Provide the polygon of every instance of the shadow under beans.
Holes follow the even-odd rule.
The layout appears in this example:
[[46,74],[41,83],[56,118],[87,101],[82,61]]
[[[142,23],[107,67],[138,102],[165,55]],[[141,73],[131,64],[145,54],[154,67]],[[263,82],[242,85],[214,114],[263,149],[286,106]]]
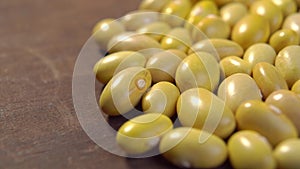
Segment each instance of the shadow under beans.
[[[174,165],[168,161],[161,155],[156,155],[156,156],[145,158],[127,158],[127,162],[131,169],[132,168],[139,168],[143,165],[143,169],[184,169],[180,167],[178,167]],[[232,168],[229,161],[227,160],[225,163],[220,166],[215,168],[210,168],[213,169],[232,169]]]
[[144,113],[141,112],[141,111],[134,109],[122,115],[116,116],[108,116],[107,119],[108,124],[117,131],[124,123],[130,119],[131,119]]

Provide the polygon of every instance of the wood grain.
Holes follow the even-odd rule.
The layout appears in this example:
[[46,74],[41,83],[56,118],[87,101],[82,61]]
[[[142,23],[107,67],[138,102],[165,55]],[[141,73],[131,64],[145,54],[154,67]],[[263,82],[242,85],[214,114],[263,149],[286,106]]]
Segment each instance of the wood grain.
[[74,111],[72,99],[72,75],[75,62],[81,48],[89,37],[93,26],[99,19],[111,17],[117,18],[136,8],[140,0],[128,0],[124,1],[114,0],[106,1],[100,0],[0,0],[0,127],[0,169],[7,169],[112,169],[116,168],[121,169],[160,169],[175,168],[159,156],[143,159],[129,159],[116,156],[105,151],[92,142],[82,129]]

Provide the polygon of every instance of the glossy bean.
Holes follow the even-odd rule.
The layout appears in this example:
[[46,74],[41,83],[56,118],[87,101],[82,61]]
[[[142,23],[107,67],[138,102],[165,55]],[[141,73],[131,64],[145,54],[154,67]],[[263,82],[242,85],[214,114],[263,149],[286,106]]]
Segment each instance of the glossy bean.
[[226,6],[221,7],[220,12],[220,14],[223,20],[227,23],[232,27],[243,17],[248,13],[248,11],[247,6],[242,3],[238,2],[232,2],[225,5]]
[[201,0],[203,1],[198,1],[193,7],[190,12],[187,18],[187,22],[184,27],[190,31],[194,30],[193,29],[193,26],[190,25],[197,25],[201,19],[202,19],[208,15],[213,14],[217,15],[219,13],[218,8],[214,1],[208,0]]
[[122,52],[117,52],[106,56],[101,58],[95,65],[93,70],[95,74],[97,79],[102,83],[105,84],[116,74],[122,70],[127,69],[125,68],[133,67],[137,66],[144,67],[146,63],[146,59],[141,53],[129,51],[120,51]]
[[251,73],[251,67],[250,63],[244,60],[239,57],[235,56],[229,56],[223,59],[219,62],[221,69],[226,77],[230,76],[237,73],[244,73],[250,75]]
[[251,67],[251,70],[257,63],[264,62],[268,62],[266,63],[274,64],[276,56],[276,52],[275,51],[269,44],[263,43],[256,43],[258,44],[251,45],[245,52],[243,58],[246,61],[250,63]]
[[94,26],[93,31],[93,37],[100,47],[101,48],[106,49],[108,43],[112,37],[121,33],[125,32],[125,28],[123,24],[117,20],[109,18],[110,19],[105,19],[100,21]]
[[189,54],[199,51],[207,52],[213,55],[214,55],[217,60],[220,60],[228,56],[236,56],[240,57],[243,55],[244,51],[242,47],[237,43],[233,41],[225,39],[222,39],[215,38],[211,39],[206,39],[198,42],[193,45],[189,51]]
[[123,17],[122,17],[120,21],[122,22],[125,27],[127,31],[135,31],[142,27],[154,22],[158,21],[159,19],[159,14],[155,12],[152,12],[148,10],[136,10],[138,11],[134,11],[130,12]]
[[123,114],[129,111],[135,107],[139,102],[142,96],[151,85],[151,75],[149,71],[144,68],[140,67],[131,67],[121,71],[114,76],[108,83],[103,90],[100,97],[99,103],[100,107],[103,111],[105,113],[112,116]]
[[283,21],[283,17],[284,17],[282,12],[281,9],[272,2],[267,0],[260,0],[253,3],[250,8],[250,12],[264,17],[265,18],[269,21],[270,29],[271,33],[279,29],[280,28]]
[[277,90],[284,89],[288,89],[287,83],[276,67],[271,64],[265,62],[261,62],[261,63],[256,64],[253,69],[253,78],[256,82],[260,89],[264,97],[265,98],[266,98],[273,92]]
[[272,147],[265,137],[254,131],[248,130],[243,130],[235,133],[229,138],[228,143],[228,149],[230,162],[235,169],[242,169],[246,168],[251,169],[256,169],[260,168],[269,169],[275,169],[276,167],[276,162],[272,155]]
[[188,89],[198,87],[202,87],[207,89],[211,91],[215,90],[219,82],[220,76],[220,71],[219,66],[214,56],[206,52],[197,52],[186,57],[179,65],[177,69],[175,74],[175,78],[176,84],[180,90],[182,92]]
[[275,61],[275,65],[276,67],[283,76],[285,79],[289,87],[293,87],[292,86],[296,81],[300,79],[300,59],[299,55],[300,51],[300,46],[296,45],[292,45],[287,47],[286,47],[279,52],[277,56]]
[[277,108],[291,120],[297,129],[299,136],[300,134],[300,122],[299,124],[300,118],[300,112],[299,114],[300,106],[300,98],[298,95],[291,91],[287,90],[278,90],[269,95],[269,97],[264,101],[269,105],[274,106]]
[[269,39],[270,31],[270,27],[267,19],[266,19],[262,16],[255,14],[248,14],[245,16],[237,22],[233,28],[232,32],[231,37],[232,40],[238,43],[245,49],[246,49],[250,46],[256,43],[265,42]]
[[162,81],[165,81],[174,82],[176,70],[178,66],[181,62],[186,56],[186,55],[183,51],[172,49],[168,49],[170,50],[163,51],[155,54],[147,60],[146,67],[150,72],[152,77],[152,81],[155,83]]
[[300,164],[299,155],[300,157],[300,140],[299,138],[297,139],[288,139],[280,143],[274,150],[274,156],[277,161],[278,165],[278,168],[282,168],[295,169],[299,168]]
[[296,12],[297,8],[297,4],[295,0],[271,0],[274,4],[280,8],[285,17]]
[[177,111],[179,120],[183,126],[196,128],[207,131],[207,132],[212,133],[222,138],[226,138],[233,132],[236,126],[235,119],[233,113],[230,108],[226,106],[225,102],[219,98],[211,92],[205,89],[201,88],[193,88],[186,91],[182,93],[178,99],[177,104]]
[[282,29],[273,33],[270,38],[269,43],[275,50],[277,53],[284,48],[291,45],[298,45],[299,43],[299,36],[296,32],[291,29]]
[[221,17],[214,15],[209,15],[200,20],[200,21],[197,25],[198,28],[209,38],[221,38],[225,39],[229,37],[231,29],[229,24],[226,23]]
[[182,26],[183,25],[185,21],[184,20],[188,15],[192,7],[191,1],[189,0],[172,0],[162,9],[162,13],[161,20],[169,24],[174,27]]
[[282,141],[289,138],[297,138],[298,136],[297,130],[293,124],[288,117],[283,114],[279,109],[275,107],[269,106],[263,102],[258,100],[250,100],[241,104],[238,108],[236,114],[236,118],[239,130],[253,130],[257,132],[266,137],[271,144],[275,146]]
[[[160,141],[159,149],[163,156],[168,160],[174,164],[180,167],[191,168],[212,168],[217,167],[223,164],[227,157],[227,150],[226,145],[224,141],[218,137],[207,132],[196,129],[184,127],[180,127],[172,130],[162,137],[161,142]],[[201,136],[207,136],[208,134],[208,140],[202,141]]]
[[162,38],[161,43],[161,47],[164,49],[178,49],[183,51],[184,52],[185,52],[189,49],[192,44],[192,40],[190,34],[186,29],[182,28],[175,28],[171,30],[166,36]]
[[118,145],[127,153],[132,155],[145,153],[157,146],[162,136],[173,128],[172,122],[167,116],[159,114],[144,114],[131,119],[123,124],[119,129],[117,133],[116,140]]
[[169,82],[159,82],[155,84],[154,84],[148,92],[143,96],[142,101],[142,106],[143,112],[148,113],[158,113],[163,114],[169,117],[172,117],[176,112],[176,103],[178,98],[180,94],[179,89],[173,84]]
[[109,42],[108,47],[109,53],[112,53],[120,51],[137,51],[145,49],[153,48],[157,48],[160,49],[161,47],[161,45],[155,40],[145,35],[139,35],[130,33],[126,35],[125,36],[114,39],[114,38]]
[[288,15],[284,21],[282,27],[283,28],[285,28],[290,29],[294,31],[298,34],[299,40],[300,43],[300,13],[293,13],[295,14]]
[[166,35],[171,29],[169,25],[167,23],[161,22],[155,22],[148,24],[138,29],[137,32],[140,33],[145,34],[152,37],[153,38],[158,41],[160,41],[162,37]]
[[226,78],[220,85],[218,89],[218,95],[221,99],[225,101],[226,105],[228,105],[234,113],[235,113],[237,109],[244,101],[251,100],[261,100],[262,96],[259,88],[253,78],[246,74],[242,73],[236,73]]

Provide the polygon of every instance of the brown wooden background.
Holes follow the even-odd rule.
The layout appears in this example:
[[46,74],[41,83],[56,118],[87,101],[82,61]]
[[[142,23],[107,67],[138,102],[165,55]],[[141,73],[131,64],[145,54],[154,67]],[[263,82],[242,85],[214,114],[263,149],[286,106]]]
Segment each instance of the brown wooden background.
[[160,169],[175,168],[159,156],[145,159],[126,159],[111,154],[103,150],[90,140],[80,126],[73,107],[72,98],[72,76],[74,64],[82,46],[89,37],[93,25],[102,18],[113,17],[117,18],[138,7],[139,0],[21,0],[0,0],[0,169],[7,169],[105,169]]

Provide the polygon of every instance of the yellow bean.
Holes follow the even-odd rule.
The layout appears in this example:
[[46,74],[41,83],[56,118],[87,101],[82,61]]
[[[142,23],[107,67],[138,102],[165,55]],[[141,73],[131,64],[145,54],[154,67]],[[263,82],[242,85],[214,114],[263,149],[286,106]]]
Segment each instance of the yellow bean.
[[278,165],[278,168],[284,168],[293,169],[297,169],[300,165],[299,155],[300,151],[300,139],[287,139],[279,144],[274,150],[274,156],[277,161]]
[[125,68],[133,67],[137,66],[144,67],[146,63],[146,59],[141,53],[129,51],[123,51],[119,52],[113,53],[102,58],[95,64],[94,69],[94,73],[96,74],[96,78],[102,83],[105,84],[116,74],[122,70],[127,69]]
[[151,85],[151,76],[149,71],[144,68],[140,67],[131,67],[121,71],[114,76],[108,83],[103,90],[100,97],[99,103],[100,107],[103,111],[105,113],[112,116],[116,116],[127,112],[134,108],[139,102],[142,96]]
[[265,137],[254,131],[248,130],[243,130],[235,133],[229,138],[228,142],[228,146],[229,158],[232,165],[235,169],[242,169],[246,168],[253,169],[259,168],[270,169],[275,169],[276,167],[276,162],[272,155],[272,147]]
[[237,110],[236,114],[236,118],[239,130],[253,130],[257,132],[266,137],[271,144],[275,146],[282,141],[286,139],[293,138],[297,138],[298,136],[297,129],[289,119],[289,118],[282,113],[277,107],[269,106],[263,102],[258,100],[250,100],[241,104]]
[[240,104],[241,104],[245,101],[250,100],[261,100],[262,96],[259,88],[253,78],[246,74],[242,73],[237,73],[228,77],[222,82],[221,83],[218,89],[218,95],[221,99],[225,101],[226,105],[228,105],[234,113],[235,113]]
[[231,37],[232,40],[238,43],[245,49],[246,49],[250,46],[256,43],[263,42],[267,42],[268,39],[270,34],[270,26],[267,19],[266,19],[262,16],[255,14],[248,14],[238,21],[233,28],[232,32]]
[[277,56],[275,61],[275,65],[276,67],[283,76],[285,79],[289,87],[293,87],[292,86],[296,81],[300,79],[300,59],[299,55],[300,51],[300,46],[298,45],[294,45],[286,47],[279,52]]
[[188,89],[198,87],[202,87],[211,91],[215,90],[219,82],[220,76],[220,71],[219,66],[214,56],[206,52],[197,52],[186,57],[179,65],[176,71],[175,78],[176,84],[180,90],[182,92]]
[[179,50],[174,49],[170,49],[155,54],[151,56],[148,60],[146,64],[146,68],[150,71],[152,77],[152,81],[155,83],[162,81],[165,81],[174,82],[176,70],[178,66],[181,62],[186,56],[187,55],[183,52]]
[[[160,141],[159,149],[163,156],[168,160],[174,164],[180,167],[191,168],[214,168],[219,166],[223,164],[227,157],[227,150],[226,145],[224,141],[218,137],[207,132],[196,129],[184,127],[180,127],[172,130],[162,137],[161,142]],[[202,136],[208,136],[207,140],[201,141]]]
[[159,82],[155,84],[154,84],[150,90],[143,96],[142,101],[142,108],[145,113],[158,113],[163,114],[169,117],[172,117],[176,112],[176,103],[178,98],[180,94],[179,89],[173,84],[169,82]]
[[100,48],[106,49],[108,43],[113,36],[114,38],[114,36],[122,33],[125,32],[125,28],[123,24],[117,20],[109,18],[110,19],[105,19],[100,21],[94,26],[93,31],[93,38],[95,38],[95,41],[99,44]]
[[265,99],[266,104],[277,107],[277,108],[291,120],[297,129],[299,136],[300,134],[300,122],[299,124],[300,116],[300,112],[299,114],[300,106],[300,97],[293,92],[288,90],[278,90],[269,95],[266,100]]
[[234,116],[232,111],[227,106],[224,101],[219,98],[211,92],[205,89],[201,88],[192,88],[182,93],[178,99],[177,104],[177,109],[178,117],[180,121],[183,126],[196,128],[207,131],[207,132],[212,133],[222,138],[227,138],[234,130],[236,125]]
[[244,73],[250,75],[251,73],[251,64],[244,60],[239,57],[235,56],[229,56],[223,59],[219,62],[221,69],[226,77],[230,76],[237,73]]
[[116,138],[118,145],[127,153],[132,155],[145,153],[157,146],[162,136],[172,129],[173,127],[172,121],[166,116],[161,114],[144,114],[131,119],[122,125],[119,129]]
[[288,89],[287,83],[276,67],[270,64],[265,62],[261,62],[261,63],[256,64],[253,69],[253,77],[257,84],[261,90],[262,94],[263,94],[264,98],[266,98],[273,92],[277,90],[284,89]]

